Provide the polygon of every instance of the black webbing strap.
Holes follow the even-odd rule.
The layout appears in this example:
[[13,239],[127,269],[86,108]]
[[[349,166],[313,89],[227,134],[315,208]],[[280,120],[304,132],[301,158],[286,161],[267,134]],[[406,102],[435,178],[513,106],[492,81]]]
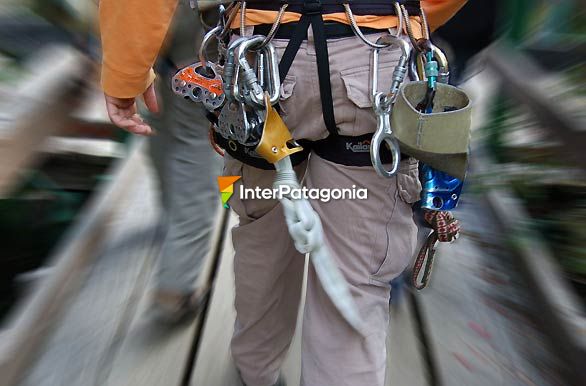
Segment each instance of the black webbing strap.
[[284,80],[303,41],[310,25],[313,31],[317,65],[320,96],[324,122],[330,135],[337,135],[338,131],[335,122],[332,93],[331,90],[329,60],[327,42],[322,14],[322,5],[320,0],[305,0],[302,15],[290,40],[283,54],[279,67],[280,79]]
[[[343,135],[329,136],[324,139],[315,141],[311,143],[311,147],[314,152],[322,158],[337,164],[351,166],[372,167],[372,163],[370,155],[370,149],[373,132],[358,136],[347,136]],[[387,146],[382,146],[380,152],[381,161],[386,164],[392,162],[393,158],[391,153]],[[407,155],[401,154],[401,160],[408,158]]]
[[[356,15],[365,15],[384,16],[394,14],[394,0],[321,0],[323,10],[322,14],[340,13],[344,13],[344,4],[350,4],[352,11]],[[283,4],[288,4],[287,11],[291,12],[302,13],[305,2],[304,0],[283,0],[279,1],[255,0],[249,0],[247,3],[247,9],[269,10],[278,11]],[[405,5],[409,13],[417,14],[420,7],[420,2],[416,0],[398,0],[399,3]]]

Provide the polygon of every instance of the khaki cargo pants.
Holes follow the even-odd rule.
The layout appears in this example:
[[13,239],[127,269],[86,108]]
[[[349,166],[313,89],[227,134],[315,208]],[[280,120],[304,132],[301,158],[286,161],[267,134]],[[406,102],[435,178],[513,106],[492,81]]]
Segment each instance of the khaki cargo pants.
[[[310,201],[322,220],[326,241],[334,258],[351,287],[351,292],[368,327],[369,334],[365,339],[353,331],[336,310],[321,286],[310,263],[302,330],[302,367],[301,386],[383,386],[386,366],[386,341],[389,319],[390,280],[399,275],[410,263],[415,247],[417,229],[412,216],[411,203],[418,200],[421,188],[418,178],[417,162],[413,159],[402,160],[399,175],[390,179],[379,177],[371,167],[344,166],[332,163],[312,153],[308,161],[297,167],[298,176],[308,188],[368,188],[368,200]],[[231,347],[236,366],[248,386],[269,386],[276,381],[294,332],[300,297],[305,257],[296,251],[289,235],[280,204],[274,200],[239,200],[238,186],[271,188],[275,173],[254,168],[226,156],[224,175],[242,175],[230,204],[241,220],[231,232],[236,253],[234,262],[237,318]],[[343,135],[360,135],[376,130],[376,120],[370,103],[370,50],[355,37],[328,41],[336,122]],[[315,52],[310,32],[308,41],[303,43],[283,84],[280,101],[282,116],[296,139],[319,139],[327,136],[321,111]],[[384,72],[379,81],[381,85],[390,86],[392,71],[398,60],[398,51],[392,49],[381,54],[381,66]],[[281,55],[287,40],[275,40],[274,44]]]

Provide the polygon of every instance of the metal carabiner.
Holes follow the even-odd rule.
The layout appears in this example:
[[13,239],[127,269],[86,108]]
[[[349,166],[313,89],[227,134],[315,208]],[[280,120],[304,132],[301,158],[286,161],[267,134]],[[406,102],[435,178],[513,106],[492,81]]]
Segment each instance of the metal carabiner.
[[418,53],[414,51],[413,50],[409,60],[409,77],[411,81],[421,81],[422,79],[422,72],[420,72],[419,68]]
[[240,100],[237,98],[238,90],[235,94],[234,89],[234,83],[237,82],[239,69],[238,61],[236,59],[236,51],[240,44],[244,42],[248,38],[244,37],[240,37],[229,44],[226,51],[226,59],[224,64],[223,73],[223,87],[226,97],[229,101]]
[[432,43],[431,46],[432,52],[434,57],[437,61],[439,66],[439,73],[437,81],[440,83],[445,83],[445,84],[449,83],[449,78],[450,74],[448,61],[446,56],[443,51]]
[[375,48],[373,51],[373,62],[372,87],[372,95],[373,101],[378,91],[379,52],[383,49],[398,47],[401,51],[401,56],[393,72],[392,82],[389,93],[386,95],[391,98],[391,103],[393,103],[400,87],[404,80],[408,71],[409,61],[411,51],[411,47],[408,42],[399,37],[390,34],[381,37],[377,40],[377,44],[382,46],[385,48]]
[[[258,58],[263,62],[263,75],[266,72],[268,79],[265,83],[264,75],[260,82],[263,89],[269,92],[269,96],[270,104],[273,105],[278,102],[280,94],[280,79],[278,63],[278,56],[273,45],[270,43],[265,44],[261,50],[262,58]],[[264,107],[264,96],[262,103]]]
[[[241,96],[248,102],[258,107],[264,107],[264,90],[260,84],[255,70],[248,61],[247,57],[247,53],[253,50],[253,48],[261,45],[264,41],[266,37],[259,35],[255,35],[247,39],[238,46],[238,64],[241,70],[240,76],[242,77],[244,93]],[[269,45],[267,45],[266,50]]]
[[[373,108],[377,118],[377,128],[372,138],[370,150],[371,159],[374,169],[380,176],[389,178],[396,174],[399,168],[400,156],[400,150],[398,142],[394,136],[390,122],[390,117],[393,104],[398,94],[399,89],[405,78],[408,70],[411,47],[408,42],[397,36],[389,34],[379,38],[376,44],[382,47],[373,49],[372,98]],[[378,91],[378,84],[379,58],[380,50],[394,47],[398,47],[401,51],[401,56],[393,72],[392,83],[388,93]],[[380,156],[381,147],[384,143],[387,145],[391,153],[391,170],[386,170]]]
[[208,67],[208,63],[205,52],[210,42],[213,37],[218,37],[219,33],[222,31],[222,27],[218,25],[206,33],[201,43],[198,55],[199,56],[199,60],[203,67]]
[[[446,56],[440,48],[436,46],[430,41],[425,41],[426,52],[424,51],[419,51],[417,55],[417,61],[416,66],[418,74],[419,79],[423,80],[427,80],[427,77],[425,73],[425,69],[428,62],[425,54],[431,51],[433,59],[437,62],[437,82],[447,84],[449,81],[449,76],[450,74],[448,61]],[[417,44],[422,47],[423,43],[422,43]]]
[[[379,176],[389,178],[394,176],[398,172],[400,160],[400,151],[399,144],[392,131],[390,119],[392,103],[389,97],[384,92],[379,92],[374,96],[373,105],[375,113],[377,117],[377,128],[372,138],[370,150],[371,161],[376,172]],[[383,144],[387,145],[391,153],[391,170],[386,170],[380,156],[380,151]]]
[[[367,39],[360,29],[353,13],[350,6],[350,1],[343,4],[346,16],[353,31],[355,35],[363,41],[367,45],[373,48],[378,49],[386,48],[387,45],[378,42],[374,43]],[[395,12],[398,18],[398,25],[395,34],[392,34],[392,30],[393,29],[389,28],[389,33],[398,38],[402,33],[404,20],[402,16],[398,16],[402,13],[399,1],[394,1],[393,4],[395,8]]]

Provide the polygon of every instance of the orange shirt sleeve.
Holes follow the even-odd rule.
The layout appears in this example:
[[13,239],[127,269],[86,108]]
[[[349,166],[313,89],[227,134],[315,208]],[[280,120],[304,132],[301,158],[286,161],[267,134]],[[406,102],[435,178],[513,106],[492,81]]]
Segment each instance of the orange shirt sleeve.
[[153,81],[155,76],[152,67],[164,40],[177,4],[177,0],[100,0],[99,9],[99,16],[101,40],[103,55],[101,81],[104,92],[109,95],[122,98],[134,97],[143,93]]

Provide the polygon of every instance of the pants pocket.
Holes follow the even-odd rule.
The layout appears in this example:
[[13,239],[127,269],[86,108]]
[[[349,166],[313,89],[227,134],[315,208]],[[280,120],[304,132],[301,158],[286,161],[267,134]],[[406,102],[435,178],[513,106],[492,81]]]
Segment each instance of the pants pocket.
[[379,286],[387,286],[391,280],[401,274],[410,264],[416,247],[417,227],[413,218],[412,204],[419,200],[421,185],[418,178],[417,162],[411,158],[401,162],[400,170],[394,178],[395,182],[394,189],[389,189],[389,194],[393,194],[395,199],[392,208],[385,208],[385,213],[390,213],[384,228],[377,232],[377,236],[374,240],[372,252],[372,273],[370,277],[370,283]]
[[[372,76],[371,65],[361,67],[341,70],[340,75],[343,85],[343,89],[339,98],[335,98],[335,110],[336,122],[340,130],[341,134],[356,136],[374,132],[377,124],[376,117],[372,108]],[[379,63],[379,70],[378,89],[381,91],[389,89],[392,79],[392,74],[397,61],[387,62]]]

